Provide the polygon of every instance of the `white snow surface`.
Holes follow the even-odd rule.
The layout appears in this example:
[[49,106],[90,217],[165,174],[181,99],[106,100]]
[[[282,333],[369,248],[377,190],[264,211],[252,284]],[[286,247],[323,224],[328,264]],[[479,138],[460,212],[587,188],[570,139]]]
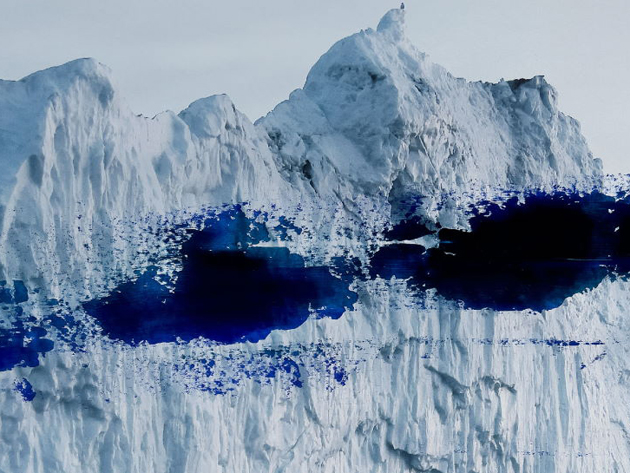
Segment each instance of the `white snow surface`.
[[246,117],[239,113],[226,95],[199,99],[178,115],[167,111],[151,119],[134,115],[115,92],[107,68],[91,59],[82,59],[31,75],[17,82],[0,82],[0,160],[3,164],[0,185],[0,267],[6,279],[21,279],[36,287],[49,287],[57,296],[64,281],[87,292],[103,282],[102,273],[126,272],[146,243],[140,239],[149,223],[177,211],[232,202],[283,201],[289,188],[276,169],[270,152],[260,134]]
[[349,201],[358,193],[398,196],[410,193],[429,196],[425,212],[446,225],[456,226],[461,223],[448,206],[442,215],[436,213],[433,205],[445,194],[463,195],[486,187],[519,188],[587,187],[600,182],[602,172],[601,161],[593,158],[575,120],[557,110],[557,92],[540,76],[526,81],[490,83],[470,82],[453,76],[414,47],[405,36],[404,10],[391,10],[381,21],[376,31],[369,29],[339,41],[312,68],[304,86],[257,123],[269,132],[272,148],[280,157],[280,166],[295,184],[301,176],[294,171],[309,163],[312,187],[321,195],[336,194]]
[[[40,366],[0,372],[0,473],[355,472],[630,472],[629,335],[630,283],[605,279],[597,288],[568,298],[560,308],[540,313],[465,310],[434,295],[420,308],[403,281],[375,279],[355,286],[360,301],[338,320],[312,318],[296,330],[276,331],[260,342],[220,345],[204,340],[131,347],[93,333],[89,352],[76,352],[62,345],[40,358]],[[251,208],[286,210],[305,230],[303,239],[290,243],[292,249],[317,261],[345,252],[360,254],[365,243],[360,233],[378,234],[406,194],[426,197],[419,212],[429,221],[457,228],[466,227],[465,202],[500,191],[570,187],[585,191],[602,183],[601,161],[593,158],[576,121],[557,110],[556,91],[542,78],[493,84],[455,78],[416,49],[405,37],[404,10],[391,10],[374,30],[368,29],[337,42],[313,67],[304,86],[254,125],[223,95],[198,100],[177,115],[167,111],[151,119],[133,114],[115,90],[108,68],[87,58],[30,75],[19,81],[0,81],[0,280],[21,280],[38,294],[77,302],[96,296],[144,266],[161,244],[151,227],[183,221],[201,208],[248,201]],[[243,375],[247,363],[267,363],[271,353],[284,351],[305,360],[300,371],[303,387],[293,385],[285,372],[262,379]],[[24,402],[13,386],[26,377],[37,394],[32,402]],[[195,368],[210,356],[219,361],[213,374]],[[548,345],[553,339],[581,341],[575,346]],[[37,298],[33,292],[27,308],[38,318]],[[314,359],[316,347],[331,362]],[[217,392],[217,380],[231,388]],[[347,377],[336,383],[340,368]]]

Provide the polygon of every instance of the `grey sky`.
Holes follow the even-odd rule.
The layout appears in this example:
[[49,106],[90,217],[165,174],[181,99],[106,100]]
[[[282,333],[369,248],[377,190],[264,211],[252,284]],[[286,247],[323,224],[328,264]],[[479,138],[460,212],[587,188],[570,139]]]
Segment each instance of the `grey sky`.
[[[374,27],[387,9],[399,6],[399,1],[355,0],[320,0],[316,2],[280,0],[253,1],[177,0],[0,0],[0,78],[16,79],[40,69],[81,57],[94,57],[112,68],[117,85],[135,112],[151,116],[165,109],[180,110],[199,97],[226,92],[252,120],[266,113],[294,89],[301,86],[311,65],[337,40],[363,28]],[[518,2],[502,0],[406,0],[409,36],[418,47],[456,75],[469,79],[494,81],[543,74],[559,90],[561,109],[578,119],[595,155],[603,159],[608,172],[630,172],[630,159],[626,158],[625,141],[630,135],[630,53],[630,1],[624,0],[531,0]]]

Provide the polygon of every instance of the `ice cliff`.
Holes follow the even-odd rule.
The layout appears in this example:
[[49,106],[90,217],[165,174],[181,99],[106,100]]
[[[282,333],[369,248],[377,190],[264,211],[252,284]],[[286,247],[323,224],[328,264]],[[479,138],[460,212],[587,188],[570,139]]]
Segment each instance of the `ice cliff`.
[[[296,185],[307,180],[317,194],[335,194],[350,201],[356,193],[383,194],[395,202],[407,193],[420,194],[429,199],[425,210],[430,213],[445,193],[461,195],[488,186],[510,188],[595,185],[601,177],[601,163],[593,158],[575,120],[557,110],[556,91],[541,77],[494,84],[468,81],[454,77],[415,48],[405,36],[404,10],[392,10],[381,20],[376,31],[369,29],[339,41],[311,69],[303,89],[297,90],[257,124],[267,130],[272,150],[279,156],[279,169]],[[453,216],[441,215],[447,224],[456,225]]]
[[245,201],[282,201],[287,186],[276,171],[272,156],[260,134],[245,116],[238,112],[225,95],[199,99],[178,115],[167,111],[151,119],[134,115],[114,90],[108,69],[92,59],[81,59],[64,65],[36,73],[16,82],[0,82],[0,161],[4,164],[0,192],[0,266],[5,279],[22,279],[33,285],[59,287],[66,279],[87,289],[104,280],[99,274],[104,267],[111,271],[128,271],[130,262],[145,245],[136,236],[147,228],[147,222],[187,208]]
[[[504,191],[571,189],[585,192],[603,184],[601,161],[593,158],[576,121],[557,110],[556,91],[541,76],[491,84],[457,79],[420,52],[406,39],[404,10],[391,10],[378,25],[337,42],[311,69],[304,86],[253,125],[224,95],[200,99],[178,114],[167,111],[152,118],[135,115],[115,90],[108,68],[87,58],[35,73],[19,81],[0,81],[0,356],[21,356],[18,333],[26,346],[38,342],[35,358],[0,372],[0,472],[395,472],[470,472],[630,471],[630,409],[625,400],[630,367],[627,347],[628,282],[609,278],[549,311],[469,310],[432,292],[420,302],[403,280],[360,277],[349,283],[358,301],[337,320],[312,316],[295,330],[276,330],[261,341],[222,345],[201,337],[188,341],[128,344],[105,335],[81,305],[159,263],[170,250],[167,229],[192,229],[205,211],[245,202],[247,217],[269,228],[270,237],[255,248],[287,246],[308,265],[332,264],[340,257],[356,257],[361,262],[382,243],[382,233],[404,216],[415,215],[427,227],[467,228],[467,205]],[[331,266],[331,273],[343,279],[343,270]],[[41,341],[45,335],[54,341],[55,349]]]
[[101,280],[85,268],[102,266],[104,258],[118,258],[106,264],[124,272],[140,243],[134,238],[139,220],[176,211],[233,202],[284,203],[299,200],[337,200],[352,208],[358,195],[389,199],[395,217],[400,203],[408,194],[424,196],[421,213],[448,226],[462,226],[462,215],[457,210],[464,195],[488,188],[549,188],[553,186],[590,187],[601,180],[601,163],[592,157],[576,121],[557,111],[555,90],[541,78],[487,84],[455,78],[416,49],[405,36],[404,11],[392,10],[381,20],[376,31],[368,29],[340,41],[318,61],[309,74],[305,85],[253,126],[224,95],[199,100],[178,115],[167,111],[151,119],[134,115],[116,93],[107,68],[88,58],[33,74],[17,82],[0,82],[0,162],[4,163],[0,186],[0,269],[5,278],[55,286],[70,275],[80,275],[86,290]]

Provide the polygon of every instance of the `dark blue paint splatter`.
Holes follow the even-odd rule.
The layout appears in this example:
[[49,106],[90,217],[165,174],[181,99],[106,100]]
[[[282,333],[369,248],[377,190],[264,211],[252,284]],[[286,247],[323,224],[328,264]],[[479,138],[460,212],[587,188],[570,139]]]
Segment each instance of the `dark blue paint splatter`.
[[44,337],[48,334],[45,329],[35,326],[28,326],[35,323],[34,317],[25,316],[22,307],[14,305],[13,309],[15,322],[8,328],[4,328],[0,329],[0,371],[5,371],[11,369],[15,366],[30,367],[38,366],[39,362],[39,355],[51,351],[54,345],[53,341]]
[[36,395],[36,393],[33,388],[30,382],[25,378],[20,381],[16,382],[14,388],[16,392],[20,393],[24,401],[29,402],[33,401]]
[[9,304],[19,304],[28,301],[28,292],[25,285],[23,281],[19,280],[15,280],[13,283],[13,289],[10,289],[6,281],[0,281],[0,303]]
[[[440,241],[439,247],[426,250],[420,245],[391,244],[378,251],[373,258],[371,272],[373,276],[409,278],[411,285],[419,290],[434,288],[445,298],[462,301],[466,307],[475,309],[490,308],[501,310],[543,310],[558,307],[568,297],[598,285],[606,275],[623,275],[630,271],[630,199],[619,200],[596,192],[588,195],[566,194],[533,194],[526,197],[523,205],[515,198],[507,201],[503,207],[490,203],[484,203],[485,212],[476,211],[470,222],[472,232],[442,229],[438,233]],[[415,222],[411,220],[406,223],[405,236],[413,232],[407,227]],[[427,229],[417,220],[419,235]]]
[[292,359],[287,357],[281,360],[280,367],[283,371],[292,376],[291,377],[290,381],[292,385],[299,388],[303,387],[300,370],[298,364]]
[[51,351],[54,345],[53,341],[39,336],[29,340],[28,333],[16,328],[6,330],[0,330],[0,371],[11,370],[14,366],[31,367],[39,366],[39,355]]
[[281,240],[286,240],[289,236],[289,230],[293,231],[295,234],[299,235],[302,233],[302,229],[294,224],[294,223],[282,215],[278,220],[278,225],[274,229],[277,233]]
[[16,304],[22,303],[28,301],[28,293],[25,284],[20,280],[16,280],[14,283],[14,299]]
[[142,341],[153,343],[172,341],[178,337],[186,341],[201,336],[221,342],[230,343],[242,340],[258,341],[275,329],[292,329],[302,324],[312,310],[321,315],[337,318],[356,301],[357,295],[348,290],[348,284],[332,275],[327,267],[305,267],[303,258],[284,248],[252,247],[257,243],[269,238],[265,225],[248,219],[238,207],[207,221],[205,230],[192,232],[192,237],[182,245],[183,268],[172,288],[158,282],[155,268],[151,268],[135,281],[123,284],[107,297],[86,303],[85,310],[100,321],[103,331],[111,337],[133,344]]
[[345,369],[339,366],[335,366],[333,375],[336,382],[342,385],[345,385],[347,381],[348,377],[347,373]]
[[393,226],[391,230],[387,231],[384,235],[386,239],[400,241],[409,240],[413,240],[433,233],[419,216],[415,216],[405,219]]
[[0,303],[5,304],[3,308],[5,316],[11,321],[9,325],[0,329],[0,371],[9,370],[16,366],[29,367],[39,366],[39,355],[51,351],[54,345],[53,341],[45,337],[48,331],[38,325],[33,316],[25,315],[22,304],[28,301],[29,297],[27,289],[23,281],[15,280],[11,286],[5,281],[0,281]]

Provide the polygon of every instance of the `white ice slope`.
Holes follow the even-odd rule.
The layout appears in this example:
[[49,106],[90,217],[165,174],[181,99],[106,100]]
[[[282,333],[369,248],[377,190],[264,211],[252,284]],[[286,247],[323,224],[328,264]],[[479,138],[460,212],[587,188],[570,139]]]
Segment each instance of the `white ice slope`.
[[[67,350],[61,342],[41,360],[40,366],[0,372],[0,473],[351,472],[630,472],[630,405],[626,402],[629,373],[628,282],[605,280],[597,289],[573,296],[557,309],[540,313],[465,310],[434,295],[421,307],[403,282],[375,280],[355,284],[359,303],[338,320],[312,318],[296,330],[274,332],[262,342],[219,346],[205,340],[131,347],[91,334],[87,352]],[[134,115],[115,92],[106,68],[91,60],[80,60],[12,82],[0,81],[0,279],[22,279],[32,288],[66,299],[83,300],[144,265],[161,246],[148,229],[168,217],[174,221],[201,207],[248,200],[255,206],[303,207],[298,222],[315,241],[294,241],[295,251],[325,253],[362,244],[338,226],[364,218],[373,232],[390,216],[364,212],[370,202],[395,215],[405,195],[425,195],[421,211],[428,220],[457,227],[466,225],[461,203],[487,189],[570,186],[587,189],[601,181],[601,163],[592,157],[576,122],[557,110],[554,90],[542,78],[494,84],[469,83],[432,64],[404,38],[404,12],[394,9],[384,17],[376,31],[369,29],[338,42],[313,68],[304,86],[253,126],[224,95],[202,99],[178,115],[168,112],[151,119]],[[279,360],[299,366],[300,388],[292,370],[247,372],[249,366],[271,366]],[[26,377],[37,395],[26,403],[14,387]],[[558,346],[546,340],[580,340],[578,345]]]
[[0,271],[3,279],[23,279],[33,286],[56,287],[71,274],[76,276],[70,283],[88,292],[103,282],[98,267],[129,274],[129,264],[148,243],[136,240],[150,215],[153,220],[173,211],[241,201],[287,205],[295,201],[338,200],[347,208],[355,207],[358,195],[391,200],[395,217],[399,200],[408,195],[425,195],[421,212],[447,226],[466,226],[461,210],[464,197],[491,188],[522,189],[532,187],[573,186],[587,188],[601,181],[601,163],[591,156],[577,122],[556,109],[556,91],[540,77],[529,80],[488,84],[457,79],[414,48],[405,37],[403,11],[393,10],[386,14],[376,31],[368,29],[340,41],[314,65],[304,86],[254,126],[222,95],[199,100],[177,116],[168,111],[150,119],[133,114],[113,88],[108,69],[92,60],[80,60],[34,74],[16,82],[0,81],[0,162],[4,163],[0,183]]
[[593,158],[575,120],[561,113],[557,107],[556,91],[540,76],[532,79],[496,83],[469,82],[453,76],[416,49],[405,36],[404,10],[392,10],[381,20],[376,31],[369,29],[339,41],[312,68],[304,86],[256,124],[267,130],[272,148],[279,157],[279,169],[295,185],[306,178],[317,194],[335,194],[351,203],[356,193],[385,194],[394,202],[408,194],[427,196],[424,212],[450,226],[461,224],[449,205],[441,215],[433,213],[436,202],[442,203],[444,194],[452,194],[461,199],[466,193],[490,186],[496,188],[547,188],[576,185],[584,188],[600,182],[602,173],[601,162]]
[[0,179],[0,279],[23,279],[32,287],[50,287],[53,295],[60,296],[59,288],[68,283],[84,293],[98,286],[109,273],[129,274],[131,266],[149,242],[141,240],[150,224],[175,211],[242,201],[284,201],[289,188],[277,172],[271,155],[260,134],[224,95],[199,99],[178,115],[167,111],[151,119],[134,115],[114,90],[107,69],[92,59],[82,59],[34,74],[16,82],[0,81],[0,161],[4,167]]

